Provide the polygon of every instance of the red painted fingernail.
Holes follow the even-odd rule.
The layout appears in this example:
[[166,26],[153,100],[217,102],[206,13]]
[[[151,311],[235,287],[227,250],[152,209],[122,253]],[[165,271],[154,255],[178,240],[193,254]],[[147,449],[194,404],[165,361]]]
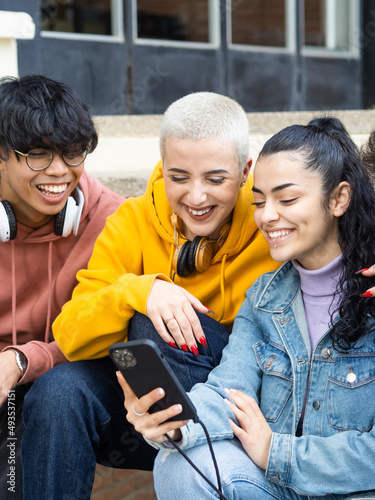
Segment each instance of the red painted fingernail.
[[171,341],[170,343],[169,341],[169,345],[174,348],[177,349],[177,345],[175,343]]
[[364,293],[359,296],[361,297],[371,297],[373,296],[371,292],[372,291],[368,291],[364,292]]
[[216,314],[211,310],[211,309],[206,306],[204,306],[207,310],[208,313],[214,315]]
[[197,357],[199,357],[199,354],[198,349],[196,345],[192,345],[190,348],[191,352]]
[[199,340],[199,341],[203,347],[207,349],[207,344],[206,339],[203,335]]
[[364,271],[366,271],[370,268],[364,268],[356,272],[355,273],[355,274],[359,274],[363,272]]
[[185,352],[189,352],[189,350],[186,344],[184,344],[179,347]]

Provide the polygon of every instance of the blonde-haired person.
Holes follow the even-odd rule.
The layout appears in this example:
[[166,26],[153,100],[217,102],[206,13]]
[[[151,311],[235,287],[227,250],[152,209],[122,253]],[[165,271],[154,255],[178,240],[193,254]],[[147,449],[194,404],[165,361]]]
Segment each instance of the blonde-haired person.
[[[195,382],[205,381],[211,369],[219,363],[222,350],[227,343],[235,316],[245,297],[245,291],[261,274],[279,266],[269,255],[268,246],[254,223],[250,171],[248,119],[242,107],[231,98],[208,92],[202,92],[183,97],[171,105],[165,113],[161,130],[160,148],[162,160],[155,167],[143,196],[127,200],[108,221],[97,241],[87,269],[78,273],[78,285],[53,326],[55,340],[71,363],[40,379],[28,397],[25,421],[26,437],[24,442],[25,482],[25,499],[78,498],[90,498],[96,461],[115,467],[151,470],[156,451],[142,440],[126,420],[122,391],[117,383],[114,364],[108,357],[108,348],[113,343],[143,337],[155,340],[188,391]],[[48,394],[54,394],[53,405],[45,403]],[[47,435],[36,431],[42,427],[49,430]]]

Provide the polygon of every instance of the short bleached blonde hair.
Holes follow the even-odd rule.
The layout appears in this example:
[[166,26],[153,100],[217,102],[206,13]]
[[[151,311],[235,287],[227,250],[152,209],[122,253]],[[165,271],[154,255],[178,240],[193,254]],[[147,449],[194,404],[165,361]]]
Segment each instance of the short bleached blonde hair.
[[203,139],[214,139],[224,142],[232,142],[240,168],[244,168],[248,160],[249,154],[249,123],[244,109],[235,101],[229,97],[211,92],[197,92],[185,96],[172,103],[165,112],[162,123],[159,142],[161,156],[164,160],[166,153],[166,142],[168,138],[184,139],[195,141]]

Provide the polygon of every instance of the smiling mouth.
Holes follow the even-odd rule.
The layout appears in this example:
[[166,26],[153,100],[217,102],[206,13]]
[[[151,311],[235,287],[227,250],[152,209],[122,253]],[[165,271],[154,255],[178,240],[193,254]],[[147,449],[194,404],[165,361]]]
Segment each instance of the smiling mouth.
[[269,231],[267,232],[268,236],[273,242],[277,240],[282,237],[286,236],[292,233],[292,230],[282,230],[278,231]]
[[211,211],[212,211],[214,207],[212,206],[205,209],[199,210],[195,210],[189,207],[188,206],[188,211],[193,215],[197,217],[206,215],[207,214]]
[[202,222],[209,218],[210,218],[212,213],[215,208],[215,206],[206,207],[199,210],[198,209],[194,209],[190,207],[185,205],[185,209],[186,211],[189,215],[191,219],[198,222]]
[[54,197],[58,197],[59,196],[66,191],[68,185],[66,182],[65,184],[55,185],[47,185],[49,184],[44,185],[42,184],[37,186],[37,188],[40,192],[46,196]]

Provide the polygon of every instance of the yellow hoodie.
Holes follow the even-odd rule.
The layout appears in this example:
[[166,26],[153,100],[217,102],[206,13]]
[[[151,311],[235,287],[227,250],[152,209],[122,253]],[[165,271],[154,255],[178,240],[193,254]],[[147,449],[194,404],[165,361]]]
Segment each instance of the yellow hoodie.
[[62,351],[69,360],[92,359],[108,355],[108,347],[115,342],[126,341],[128,324],[135,311],[145,314],[148,296],[155,278],[171,281],[187,290],[215,313],[214,318],[231,328],[236,314],[245,298],[245,292],[260,275],[280,266],[270,257],[268,245],[254,223],[252,202],[251,177],[241,189],[234,210],[231,227],[226,240],[214,257],[209,268],[200,274],[196,272],[183,279],[173,272],[172,259],[175,248],[173,228],[170,220],[172,211],[167,201],[162,174],[162,165],[159,161],[149,180],[145,194],[136,198],[131,198],[121,205],[115,214],[108,217],[106,224],[96,243],[87,270],[78,271],[77,278],[79,282],[73,292],[72,298],[63,308],[53,325],[55,339]]

